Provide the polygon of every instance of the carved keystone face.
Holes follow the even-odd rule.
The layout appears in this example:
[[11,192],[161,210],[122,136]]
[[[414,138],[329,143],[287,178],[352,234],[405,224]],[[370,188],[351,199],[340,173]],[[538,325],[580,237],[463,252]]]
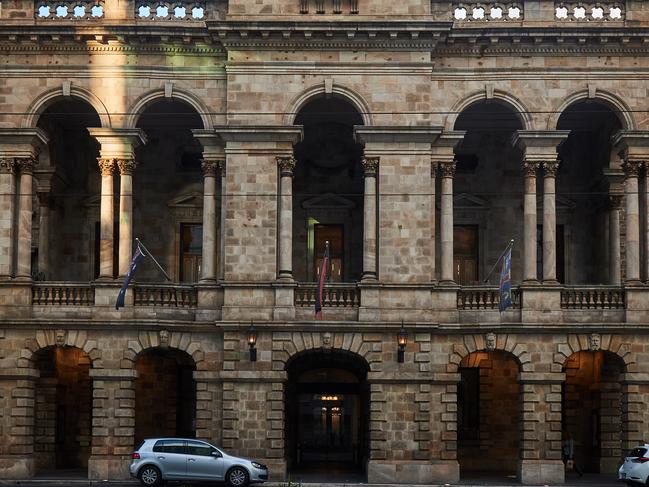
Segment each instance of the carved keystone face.
[[55,334],[55,344],[60,347],[64,346],[66,341],[66,334],[65,330],[57,330]]
[[599,334],[595,333],[593,333],[589,338],[589,349],[592,351],[596,351],[600,350],[601,344],[601,338]]
[[496,335],[493,333],[487,333],[485,337],[485,347],[488,351],[492,351],[495,350],[496,344]]
[[331,347],[331,342],[332,336],[330,332],[326,332],[322,334],[322,342],[323,346],[328,348]]
[[164,347],[168,346],[169,342],[169,332],[166,330],[160,330],[159,332],[160,346]]

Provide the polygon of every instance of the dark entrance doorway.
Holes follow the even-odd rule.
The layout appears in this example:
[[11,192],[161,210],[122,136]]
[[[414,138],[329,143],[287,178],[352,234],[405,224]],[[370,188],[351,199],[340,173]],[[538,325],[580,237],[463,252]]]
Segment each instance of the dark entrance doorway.
[[319,350],[305,352],[294,357],[287,365],[289,380],[286,391],[286,421],[287,461],[291,478],[306,481],[364,481],[368,453],[369,395],[366,381],[368,366],[364,359],[352,353],[340,350]]

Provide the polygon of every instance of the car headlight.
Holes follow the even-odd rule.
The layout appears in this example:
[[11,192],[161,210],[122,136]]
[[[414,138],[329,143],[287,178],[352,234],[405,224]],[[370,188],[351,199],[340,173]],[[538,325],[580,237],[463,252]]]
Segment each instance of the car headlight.
[[265,470],[267,470],[267,467],[264,465],[254,461],[250,463],[252,464],[252,466],[258,469]]

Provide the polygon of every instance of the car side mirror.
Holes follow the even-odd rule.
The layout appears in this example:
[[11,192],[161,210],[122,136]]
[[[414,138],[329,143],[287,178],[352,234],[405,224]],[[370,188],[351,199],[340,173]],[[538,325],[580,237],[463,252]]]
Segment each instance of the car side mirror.
[[221,458],[222,456],[222,454],[218,451],[213,451],[212,453],[211,451],[211,456],[213,456],[215,458]]

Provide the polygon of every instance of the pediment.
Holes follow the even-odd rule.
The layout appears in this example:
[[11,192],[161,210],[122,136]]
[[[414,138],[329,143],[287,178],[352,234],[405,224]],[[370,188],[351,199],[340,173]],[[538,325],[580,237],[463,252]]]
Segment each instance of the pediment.
[[482,210],[487,210],[489,206],[487,201],[481,198],[471,194],[465,193],[461,193],[454,195],[453,202],[454,208],[459,209]]
[[184,193],[173,198],[167,201],[167,206],[171,208],[197,208],[203,206],[203,194],[199,192],[191,192],[187,193]]
[[305,200],[302,204],[303,209],[329,209],[333,208],[350,209],[355,208],[356,204],[352,201],[344,197],[333,193],[327,193]]

